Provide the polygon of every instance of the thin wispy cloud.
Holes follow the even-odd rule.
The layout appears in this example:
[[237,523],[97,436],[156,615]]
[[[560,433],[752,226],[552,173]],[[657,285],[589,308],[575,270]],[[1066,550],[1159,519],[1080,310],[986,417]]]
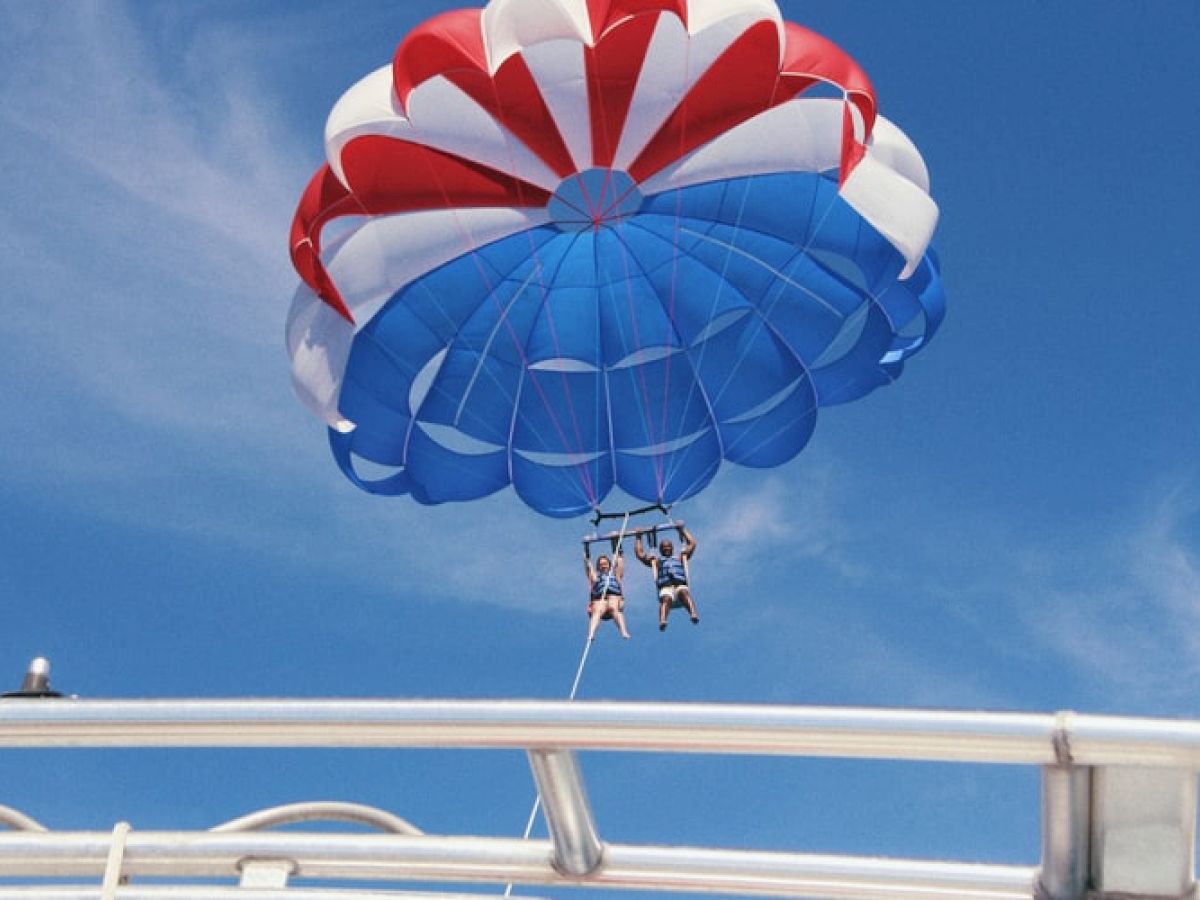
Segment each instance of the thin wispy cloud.
[[[1098,537],[1095,546],[1065,546],[1053,549],[1057,567],[1043,567],[1037,577],[1011,587],[1015,595],[1026,598],[1020,607],[1033,640],[1057,653],[1064,662],[1111,693],[1112,699],[1144,708],[1179,701],[1194,694],[1192,686],[1200,671],[1200,549],[1185,528],[1200,516],[1200,495],[1192,478],[1174,487],[1155,493],[1140,515],[1131,516],[1127,527],[1119,533]],[[1071,588],[1060,587],[1066,571],[1077,583]],[[1080,568],[1089,570],[1081,579]]]
[[1200,547],[1195,542],[1195,530],[1200,520],[1200,493],[1192,483],[1173,488],[1156,504],[1139,531],[1132,536],[1128,546],[1133,574],[1148,596],[1157,599],[1166,613],[1177,621],[1195,659],[1200,667]]
[[237,245],[252,257],[257,268],[256,283],[262,283],[264,271],[277,276],[286,269],[278,223],[289,214],[302,162],[281,133],[272,99],[256,91],[253,74],[211,54],[184,54],[170,62],[176,69],[166,72],[122,3],[78,3],[49,15],[45,7],[8,7],[9,27],[19,31],[38,30],[42,53],[9,55],[0,111],[6,127],[28,132],[127,194],[126,203],[108,206],[96,222],[97,228],[137,207],[127,205],[133,199],[202,231],[189,242],[199,257],[196,270],[208,273],[207,284],[224,284],[230,260],[225,256],[220,267],[202,265],[215,248],[204,243],[215,238]]
[[[308,167],[277,121],[280,98],[263,94],[251,57],[237,64],[201,31],[194,38],[207,52],[184,52],[164,63],[123,4],[112,2],[53,7],[7,6],[2,13],[12,46],[0,92],[0,124],[22,140],[0,150],[12,178],[13,210],[0,224],[9,277],[15,279],[14,301],[1,326],[26,355],[22,377],[50,397],[85,397],[110,409],[115,420],[163,432],[220,440],[232,428],[279,451],[296,429],[282,348],[282,325],[295,280],[286,256],[287,223]],[[21,36],[37,38],[38,53],[21,52]],[[59,424],[24,415],[32,428],[58,428]],[[8,402],[37,405],[37,394]]]
[[708,524],[704,543],[719,548],[722,557],[732,563],[741,563],[757,557],[766,557],[786,549],[789,554],[803,558],[820,559],[825,564],[848,573],[858,568],[846,556],[846,500],[837,469],[828,461],[806,452],[802,463],[797,462],[781,472],[754,472],[727,465],[711,490],[680,506],[680,513],[699,514]]

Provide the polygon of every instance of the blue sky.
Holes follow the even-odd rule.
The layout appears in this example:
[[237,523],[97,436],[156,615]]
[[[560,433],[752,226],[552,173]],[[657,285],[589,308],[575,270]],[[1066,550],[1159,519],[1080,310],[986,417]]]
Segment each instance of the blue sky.
[[[984,4],[926,0],[784,2],[785,15],[836,40],[870,72],[886,114],[922,148],[943,215],[936,239],[951,305],[944,329],[895,386],[822,414],[813,442],[797,460],[770,473],[726,468],[704,494],[678,507],[700,541],[693,571],[704,623],[656,632],[650,592],[630,606],[631,642],[601,631],[580,697],[1078,711],[1196,717],[1200,648],[1200,298],[1197,294],[1200,107],[1200,6],[1187,0]],[[89,697],[246,696],[559,697],[567,695],[585,630],[578,540],[588,525],[537,518],[508,492],[475,504],[429,508],[359,494],[330,461],[321,427],[292,396],[281,331],[295,282],[285,243],[296,198],[321,159],[324,116],[350,83],[387,61],[406,29],[452,3],[189,2],[158,0],[46,3],[0,2],[0,158],[7,196],[0,208],[0,265],[6,291],[0,326],[0,510],[0,677],[15,687],[30,657],[49,656],[57,688]],[[679,842],[1024,862],[1036,859],[1036,772],[832,762],[645,760],[601,755],[584,759],[602,833],[621,842]],[[520,755],[188,753],[24,753],[0,774],[0,799],[55,828],[205,827],[267,804],[331,797],[382,805],[430,831],[513,834],[522,828],[533,789]]]

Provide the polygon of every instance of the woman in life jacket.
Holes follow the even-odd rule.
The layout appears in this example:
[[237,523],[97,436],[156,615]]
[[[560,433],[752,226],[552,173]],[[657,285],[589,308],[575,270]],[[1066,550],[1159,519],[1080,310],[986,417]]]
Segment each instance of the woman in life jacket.
[[685,543],[677,558],[674,554],[673,542],[664,539],[658,544],[659,555],[648,554],[643,548],[639,534],[635,541],[635,554],[641,562],[652,569],[659,598],[659,631],[665,631],[670,610],[681,607],[686,608],[693,624],[699,624],[699,617],[690,590],[686,562],[690,559],[696,548],[696,542],[681,521],[676,526],[680,539]]
[[622,582],[624,571],[624,558],[622,552],[617,550],[615,565],[606,554],[599,556],[594,568],[585,552],[585,566],[590,588],[589,601],[587,608],[589,619],[588,641],[594,641],[600,622],[605,619],[610,619],[615,622],[622,637],[628,639],[630,635],[627,629],[623,613],[624,601]]

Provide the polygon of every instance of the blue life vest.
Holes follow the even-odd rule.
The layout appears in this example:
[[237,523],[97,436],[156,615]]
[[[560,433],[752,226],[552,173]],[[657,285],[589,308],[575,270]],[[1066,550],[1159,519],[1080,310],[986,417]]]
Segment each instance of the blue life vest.
[[619,580],[611,571],[607,573],[598,573],[592,586],[591,597],[594,599],[599,599],[606,596],[622,596],[622,588]]
[[655,586],[660,587],[676,585],[687,585],[687,580],[683,563],[680,558],[673,556],[669,557],[660,557],[658,561],[658,573]]

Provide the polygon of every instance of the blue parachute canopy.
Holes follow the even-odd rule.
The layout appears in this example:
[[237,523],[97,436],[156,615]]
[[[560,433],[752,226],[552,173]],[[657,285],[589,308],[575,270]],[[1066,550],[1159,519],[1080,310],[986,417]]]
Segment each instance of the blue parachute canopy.
[[[898,377],[905,361],[933,337],[945,310],[937,262],[928,245],[936,217],[920,155],[899,129],[874,113],[874,101],[835,47],[793,25],[784,28],[773,78],[799,78],[792,94],[775,89],[768,100],[725,97],[702,77],[655,69],[665,44],[689,47],[701,37],[664,23],[675,5],[665,0],[593,37],[595,62],[582,78],[564,54],[552,54],[538,40],[516,48],[496,73],[480,58],[490,95],[456,69],[434,79],[437,46],[424,41],[421,82],[403,45],[394,67],[363,79],[334,109],[327,135],[331,162],[312,180],[293,229],[293,255],[303,278],[288,328],[299,395],[328,422],[334,456],[351,481],[374,493],[406,494],[423,503],[472,500],[512,485],[525,503],[548,516],[571,516],[594,510],[614,487],[649,502],[671,504],[708,485],[723,459],[751,467],[775,467],[798,454],[813,433],[818,407],[851,401]],[[636,87],[606,75],[627,62],[603,48],[637,46],[641,33],[628,23],[649,17],[659,38],[644,41],[645,64],[629,71]],[[730,33],[722,59],[749,64],[751,28]],[[829,83],[822,66],[843,75],[843,97],[810,96],[804,84]],[[342,238],[320,247],[324,223],[343,214],[357,217]],[[623,125],[615,139],[599,128],[617,109]],[[355,459],[389,469],[381,478],[366,479]],[[676,108],[660,102],[667,87],[690,99]],[[810,39],[824,61],[797,51]],[[511,104],[487,100],[499,90],[509,91]],[[508,2],[510,16],[537,4]],[[795,56],[813,72],[787,68]],[[438,35],[436,19],[421,37]]]

